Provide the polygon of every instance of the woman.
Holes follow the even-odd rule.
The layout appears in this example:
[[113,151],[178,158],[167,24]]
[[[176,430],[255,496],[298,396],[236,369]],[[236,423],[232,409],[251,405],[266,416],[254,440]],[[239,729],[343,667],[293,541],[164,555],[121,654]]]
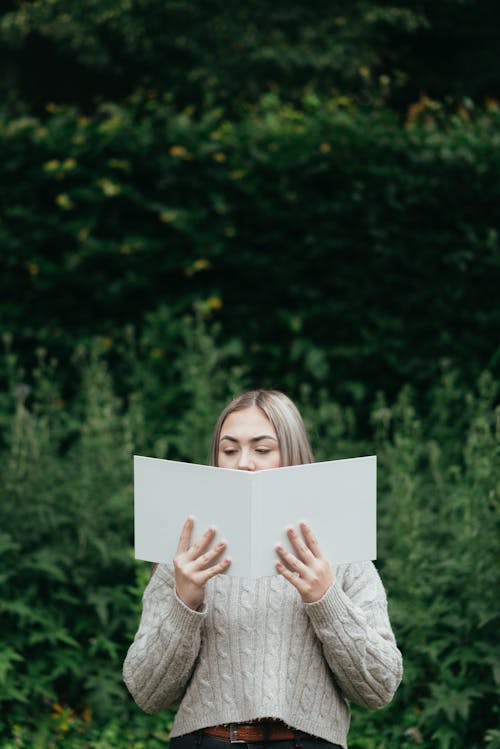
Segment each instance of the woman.
[[[389,704],[402,678],[402,660],[389,623],[384,589],[372,562],[331,566],[320,550],[312,530],[302,523],[299,534],[293,527],[286,530],[294,553],[277,546],[277,575],[254,580],[223,575],[231,561],[223,556],[226,546],[222,540],[213,547],[216,531],[210,527],[195,543],[191,542],[193,519],[186,519],[172,567],[159,564],[144,593],[141,624],[124,663],[124,679],[138,706],[152,714],[180,702],[171,734],[171,749],[222,749],[230,742],[281,744],[282,749],[325,746],[346,748],[350,714],[347,699],[375,710]],[[258,390],[240,395],[223,410],[216,425],[211,448],[211,464],[219,467],[253,471],[314,461],[301,417],[293,403],[281,392]]]

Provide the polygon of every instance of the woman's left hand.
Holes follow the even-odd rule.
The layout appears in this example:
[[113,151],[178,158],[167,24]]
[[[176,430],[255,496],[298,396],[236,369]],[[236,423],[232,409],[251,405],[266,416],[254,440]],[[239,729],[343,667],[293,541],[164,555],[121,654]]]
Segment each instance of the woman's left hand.
[[287,534],[296,555],[288,551],[280,544],[275,548],[281,560],[276,563],[277,571],[295,587],[301,596],[303,601],[307,603],[313,603],[319,600],[333,583],[333,576],[329,562],[324,556],[316,538],[307,524],[301,523],[300,528],[302,532],[303,540],[293,528],[287,528]]

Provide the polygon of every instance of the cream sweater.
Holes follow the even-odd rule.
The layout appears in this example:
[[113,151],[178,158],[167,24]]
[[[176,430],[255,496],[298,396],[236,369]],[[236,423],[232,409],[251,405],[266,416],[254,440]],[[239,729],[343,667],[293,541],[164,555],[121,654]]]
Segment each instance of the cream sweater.
[[385,591],[373,563],[366,562],[333,567],[334,582],[319,602],[304,604],[295,588],[279,575],[251,580],[221,574],[208,582],[204,610],[192,611],[175,594],[173,571],[168,565],[159,565],[143,595],[143,611],[139,629],[125,659],[123,670],[125,683],[140,708],[149,713],[161,711],[180,701],[171,736],[177,736],[209,726],[266,718],[276,718],[297,729],[346,747],[350,716],[347,699],[375,710],[390,703],[402,677],[402,660],[388,619]]

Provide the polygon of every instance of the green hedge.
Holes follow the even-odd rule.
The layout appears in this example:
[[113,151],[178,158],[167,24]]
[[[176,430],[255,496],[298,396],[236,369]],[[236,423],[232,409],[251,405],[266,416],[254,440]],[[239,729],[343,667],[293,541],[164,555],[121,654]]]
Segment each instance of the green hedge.
[[[0,494],[2,508],[0,598],[0,726],[4,749],[67,745],[101,747],[107,735],[111,747],[142,746],[148,732],[163,739],[172,716],[141,716],[121,683],[121,664],[138,622],[141,593],[149,574],[149,565],[134,562],[132,547],[132,453],[205,461],[212,424],[222,404],[245,383],[239,354],[233,345],[217,343],[217,336],[198,321],[169,322],[150,319],[142,340],[129,347],[123,367],[128,372],[129,390],[119,399],[102,348],[76,352],[80,375],[76,397],[69,405],[61,399],[51,361],[41,361],[33,375],[21,374],[12,353],[3,364],[10,373],[5,395],[0,402],[2,436]],[[450,749],[454,746],[498,747],[496,701],[499,655],[497,610],[498,572],[498,411],[494,406],[497,394],[491,375],[483,375],[473,392],[464,391],[457,376],[449,370],[431,391],[427,413],[417,411],[412,391],[405,387],[395,401],[387,401],[380,393],[371,406],[371,438],[362,441],[353,411],[332,402],[327,392],[303,386],[299,401],[306,418],[317,460],[377,453],[379,462],[379,568],[388,591],[392,624],[404,656],[405,677],[392,706],[378,713],[354,709],[351,749]],[[154,327],[171,329],[172,349],[165,354],[179,365],[158,373],[146,352],[154,350]],[[183,417],[172,418],[171,406],[178,399]]]
[[279,90],[285,98],[299,101],[305,90],[329,95],[332,91],[357,94],[363,101],[384,98],[402,111],[424,91],[434,98],[472,99],[478,101],[498,95],[500,77],[494,20],[496,8],[495,0],[469,0],[465,2],[421,0],[418,4],[395,0],[365,0],[359,4],[333,0],[328,3],[281,0],[269,3],[258,0],[236,3],[213,0],[208,8],[195,0],[143,0],[132,3],[128,0],[82,0],[70,4],[64,0],[8,0],[0,16],[0,66],[5,73],[0,80],[0,102],[14,111],[42,111],[47,101],[65,102],[93,110],[99,100],[119,100],[137,89],[167,91],[178,106],[210,101],[236,112],[247,102],[254,102],[263,91]]
[[156,98],[130,100],[126,109],[107,104],[93,118],[53,106],[45,121],[28,118],[0,122],[0,243],[2,247],[0,286],[1,328],[15,335],[15,344],[27,362],[38,343],[66,359],[76,343],[98,334],[113,346],[127,323],[142,329],[145,314],[164,304],[175,313],[194,310],[220,320],[225,336],[237,337],[247,349],[253,381],[295,390],[303,379],[327,387],[335,398],[369,405],[374,390],[382,388],[394,395],[403,383],[412,382],[422,393],[438,374],[443,361],[451,360],[471,384],[483,368],[498,368],[497,330],[500,321],[496,299],[499,271],[500,115],[492,103],[490,110],[449,115],[436,103],[423,101],[411,111],[405,126],[386,110],[357,108],[345,97],[321,101],[311,94],[296,108],[269,95],[232,122],[219,110],[178,111]]

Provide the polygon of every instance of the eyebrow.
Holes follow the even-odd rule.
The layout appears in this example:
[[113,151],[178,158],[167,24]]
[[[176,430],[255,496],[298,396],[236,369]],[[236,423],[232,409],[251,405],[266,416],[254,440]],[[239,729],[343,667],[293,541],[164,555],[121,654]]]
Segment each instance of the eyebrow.
[[[250,442],[258,442],[267,439],[272,440],[277,442],[276,438],[270,435],[261,435],[250,439]],[[227,440],[238,444],[239,440],[229,435],[225,435],[219,441]]]

